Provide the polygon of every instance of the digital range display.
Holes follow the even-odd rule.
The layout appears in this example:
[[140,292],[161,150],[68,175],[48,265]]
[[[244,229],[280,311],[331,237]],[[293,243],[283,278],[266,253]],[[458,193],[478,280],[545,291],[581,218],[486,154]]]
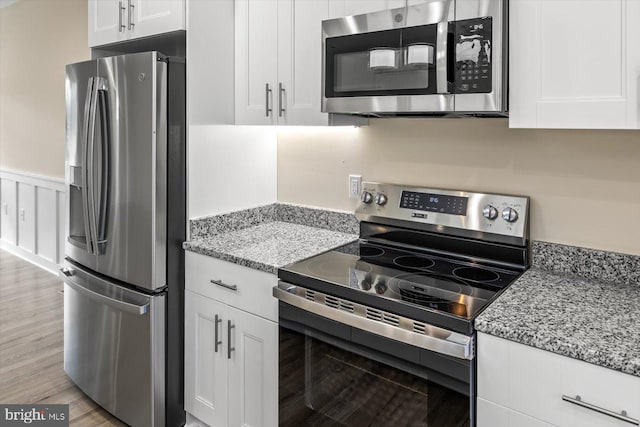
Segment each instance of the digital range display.
[[437,194],[403,191],[401,196],[400,207],[408,209],[441,213],[455,215],[467,216],[467,206],[468,198],[464,197],[452,196]]

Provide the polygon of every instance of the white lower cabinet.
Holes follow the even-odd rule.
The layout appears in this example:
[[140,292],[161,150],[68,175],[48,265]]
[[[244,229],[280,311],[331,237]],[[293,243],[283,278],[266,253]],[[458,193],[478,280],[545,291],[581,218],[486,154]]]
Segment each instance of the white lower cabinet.
[[477,398],[477,419],[478,417],[477,427],[506,427],[510,426],[527,427],[552,427],[552,425],[537,419],[496,404],[481,398]]
[[276,427],[278,422],[278,324],[236,309],[229,307],[229,318],[235,327],[230,336],[230,343],[235,350],[229,359],[229,374],[228,381],[229,403],[229,426],[237,427],[242,426],[253,426]]
[[[502,339],[478,332],[478,395],[477,406],[478,426],[511,427],[535,426],[588,427],[622,427],[632,425],[611,415],[621,414],[625,411],[626,416],[636,420],[640,419],[640,378],[549,352]],[[577,399],[573,404],[565,399]]]
[[[211,426],[228,424],[228,361],[225,354],[226,340],[222,340],[223,327],[220,323],[226,318],[228,306],[186,290],[185,301],[185,409]],[[220,344],[216,347],[216,335]]]
[[[185,410],[212,427],[223,426],[275,427],[278,423],[278,324],[274,321],[245,311],[246,307],[256,306],[255,296],[263,297],[276,281],[275,276],[197,254],[186,253],[185,333]],[[277,306],[276,300],[269,296],[262,301],[263,311],[270,314],[275,312],[271,305]],[[229,305],[242,302],[242,309]],[[244,282],[247,277],[257,279],[250,283]],[[233,272],[240,273],[238,280],[234,280]],[[211,280],[229,286],[229,288],[211,282]],[[209,286],[205,287],[203,283],[207,277]],[[259,288],[263,292],[253,292]]]

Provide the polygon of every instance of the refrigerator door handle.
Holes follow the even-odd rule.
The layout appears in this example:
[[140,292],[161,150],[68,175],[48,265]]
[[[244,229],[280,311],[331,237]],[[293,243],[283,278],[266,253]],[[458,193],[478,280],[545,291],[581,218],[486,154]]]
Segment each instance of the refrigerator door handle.
[[106,243],[106,223],[108,203],[109,177],[109,155],[111,144],[112,146],[108,110],[108,93],[106,79],[99,77],[97,79],[98,96],[99,102],[98,107],[100,112],[101,124],[100,128],[101,136],[101,146],[99,151],[100,155],[99,162],[100,168],[98,176],[97,189],[99,193],[98,200],[98,211],[97,216],[94,221],[97,227],[96,234],[96,245],[97,253],[100,254],[104,252],[104,246]]
[[65,284],[69,286],[73,289],[87,297],[104,304],[114,307],[115,309],[137,315],[145,315],[149,309],[149,303],[140,305],[125,301],[124,297],[116,298],[108,296],[94,290],[89,289],[73,280],[72,277],[77,277],[73,270],[64,268],[60,270],[60,276],[63,280]]
[[[97,112],[98,106],[98,101],[101,90],[106,97],[106,79],[99,77],[92,77],[93,83],[91,89],[91,100],[88,109],[89,109],[85,156],[85,163],[87,195],[88,220],[91,245],[90,254],[98,255],[102,252],[100,249],[100,243],[98,235],[99,220],[98,215],[98,205],[102,208],[101,200],[96,202],[96,193],[98,191],[101,199],[103,195],[102,187],[104,170],[102,170],[96,184],[95,164]],[[101,110],[104,118],[107,114],[102,107]],[[103,120],[101,132],[106,124]],[[103,138],[107,136],[109,132],[104,132]],[[106,141],[103,139],[101,144],[104,146]],[[101,162],[104,157],[101,153]]]
[[93,139],[92,124],[94,124],[92,118],[92,110],[95,114],[95,78],[91,76],[88,80],[87,91],[85,100],[83,120],[83,139],[82,176],[82,194],[83,216],[86,241],[86,250],[90,253],[94,253],[94,242],[92,238],[92,232],[90,223],[89,190],[91,184],[90,179],[91,174],[89,170],[90,166],[90,139]]

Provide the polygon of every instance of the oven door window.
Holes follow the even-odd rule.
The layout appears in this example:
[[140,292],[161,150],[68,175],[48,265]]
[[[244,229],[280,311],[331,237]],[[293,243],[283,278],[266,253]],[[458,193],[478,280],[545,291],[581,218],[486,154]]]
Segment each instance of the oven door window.
[[470,426],[470,401],[469,397],[434,383],[424,378],[329,344],[307,335],[280,326],[279,416],[280,426],[304,426],[311,425],[334,426],[425,426],[433,427]]
[[327,38],[326,42],[325,97],[330,98],[337,97],[436,94],[435,52],[437,37],[437,24],[421,26]]

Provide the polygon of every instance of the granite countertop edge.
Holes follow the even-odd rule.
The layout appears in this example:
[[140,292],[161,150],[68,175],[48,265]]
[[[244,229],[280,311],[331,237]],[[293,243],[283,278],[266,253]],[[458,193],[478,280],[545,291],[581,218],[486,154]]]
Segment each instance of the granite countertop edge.
[[493,336],[531,347],[592,364],[634,376],[640,377],[640,360],[629,360],[625,354],[614,355],[601,351],[594,351],[590,349],[585,345],[582,346],[573,344],[559,337],[553,337],[526,329],[521,329],[515,332],[513,327],[509,327],[504,325],[487,325],[490,322],[476,321],[475,327],[478,332],[482,332]]
[[203,241],[199,241],[188,241],[183,243],[183,249],[195,253],[208,256],[257,270],[277,275],[278,269],[282,267],[261,262],[219,251],[212,249]]
[[[531,292],[531,287],[538,285],[540,290],[535,297],[551,301],[556,298],[557,294],[549,293],[549,279],[578,289],[589,286],[596,286],[610,291],[610,295],[616,294],[616,284],[592,278],[586,278],[568,273],[546,270],[534,267],[526,272],[476,318],[474,324],[477,331],[511,341],[627,374],[640,377],[640,353],[635,353],[627,347],[631,342],[631,348],[636,337],[622,331],[627,340],[622,345],[609,337],[601,337],[599,341],[595,336],[579,337],[567,330],[558,330],[548,327],[554,325],[554,319],[546,317],[544,311],[533,304],[523,309],[516,317],[499,314],[507,312],[514,313],[513,305],[521,303],[524,296]],[[586,303],[590,320],[600,318],[599,311],[605,310],[592,301]],[[583,324],[583,328],[588,328],[589,324]],[[519,282],[525,286],[518,287]],[[630,331],[634,325],[629,325]],[[598,344],[602,348],[595,348]]]
[[280,221],[268,221],[237,230],[232,230],[183,242],[182,246],[184,250],[231,262],[235,264],[277,275],[279,269],[291,264],[332,249],[358,240],[358,235],[311,226]]

